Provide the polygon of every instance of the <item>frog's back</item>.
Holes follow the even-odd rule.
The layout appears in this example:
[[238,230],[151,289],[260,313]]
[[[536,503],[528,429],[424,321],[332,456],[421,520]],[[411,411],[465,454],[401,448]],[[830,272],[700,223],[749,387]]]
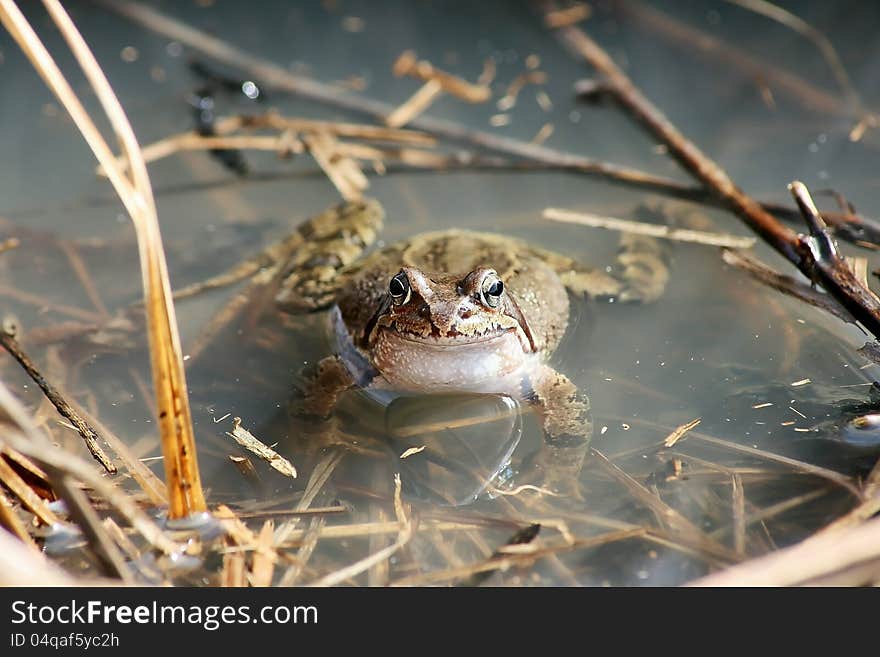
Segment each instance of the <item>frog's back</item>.
[[343,318],[356,342],[362,335],[362,331],[385,296],[390,279],[404,266],[417,268],[422,271],[443,274],[466,274],[481,266],[488,266],[496,270],[509,292],[515,299],[528,323],[539,350],[549,352],[555,349],[568,323],[569,303],[566,290],[556,273],[525,241],[499,234],[461,230],[446,230],[423,233],[391,244],[374,252],[349,268],[346,273],[347,284],[341,286],[337,300]]

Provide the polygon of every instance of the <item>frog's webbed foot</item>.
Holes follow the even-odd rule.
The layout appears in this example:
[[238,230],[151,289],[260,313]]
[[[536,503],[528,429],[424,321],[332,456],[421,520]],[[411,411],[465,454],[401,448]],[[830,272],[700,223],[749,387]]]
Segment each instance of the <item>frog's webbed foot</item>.
[[563,374],[544,364],[538,371],[523,382],[523,399],[535,408],[541,420],[543,431],[543,443],[534,464],[539,473],[543,486],[563,495],[580,499],[579,477],[592,436],[592,423],[589,399],[577,389],[574,383]]
[[[664,294],[670,275],[670,263],[674,242],[645,235],[625,232],[621,234],[614,264],[605,271],[584,266],[571,258],[552,252],[540,252],[543,259],[556,270],[567,289],[573,294],[601,300],[613,300],[619,302],[654,302]],[[646,223],[665,224],[676,227],[699,229],[707,229],[707,217],[687,204],[662,203],[658,204],[643,204],[635,211],[636,219]]]
[[301,424],[303,437],[313,446],[322,446],[331,443],[336,432],[334,411],[342,394],[354,386],[356,382],[339,356],[328,356],[307,367],[301,375],[301,382],[296,388],[288,406],[289,417]]
[[384,221],[384,210],[378,202],[372,199],[341,203],[308,220],[298,228],[298,234],[303,240],[303,244],[295,251],[283,273],[283,280],[275,300],[281,310],[292,313],[320,310],[333,303],[338,286],[341,271],[352,263],[375,241]]
[[622,288],[616,299],[621,302],[652,302],[663,296],[669,279],[669,263],[670,257],[668,245],[655,238],[638,234],[622,233],[612,273],[622,282]]

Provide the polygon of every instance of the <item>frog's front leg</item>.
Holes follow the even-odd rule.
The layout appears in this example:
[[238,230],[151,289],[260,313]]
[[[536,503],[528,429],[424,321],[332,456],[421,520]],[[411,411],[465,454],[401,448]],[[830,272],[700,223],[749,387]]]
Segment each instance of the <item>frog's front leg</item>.
[[338,403],[340,395],[356,385],[356,381],[338,355],[326,356],[304,372],[304,380],[291,408],[292,414],[300,417],[314,420],[319,422],[326,421],[330,418]]
[[335,430],[335,410],[342,394],[354,387],[368,387],[375,377],[375,371],[364,372],[359,379],[352,374],[339,355],[331,355],[306,368],[301,375],[302,380],[289,404],[288,410],[290,417],[304,423],[303,432],[312,443],[325,445],[333,441]]
[[524,401],[535,409],[541,420],[543,432],[543,443],[535,464],[540,470],[544,485],[558,492],[579,497],[579,476],[592,436],[592,425],[590,401],[568,377],[547,365],[541,365],[535,372],[526,377],[522,384]]

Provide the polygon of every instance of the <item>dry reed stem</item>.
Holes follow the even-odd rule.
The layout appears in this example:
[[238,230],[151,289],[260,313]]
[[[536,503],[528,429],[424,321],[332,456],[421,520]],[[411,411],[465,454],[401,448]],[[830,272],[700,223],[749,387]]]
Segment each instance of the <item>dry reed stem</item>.
[[220,577],[220,587],[235,587],[239,588],[246,587],[246,558],[243,552],[230,551],[223,554],[222,561],[222,567]]
[[[344,450],[336,448],[328,451],[314,467],[302,496],[296,506],[296,510],[306,510],[327,482],[335,469],[341,461],[345,454]],[[299,522],[299,518],[295,518],[279,526],[275,533],[275,546],[283,544],[294,531]]]
[[[126,534],[124,530],[110,517],[106,517],[101,521],[104,528],[116,544],[124,553],[130,562],[135,562],[141,559],[142,555],[140,551],[137,547]],[[145,564],[139,564],[141,568]]]
[[[831,490],[828,486],[796,496],[757,510],[746,515],[744,519],[744,524],[746,528],[757,523],[763,523],[781,514],[808,503],[825,495]],[[714,538],[719,538],[734,529],[732,525],[718,528],[709,534]]]
[[172,520],[207,510],[198,470],[196,452],[179,338],[167,271],[149,178],[136,139],[119,102],[88,47],[58,0],[44,0],[44,4],[70,47],[97,96],[129,161],[130,179],[117,167],[111,151],[50,55],[12,0],[0,0],[0,19],[66,109],[102,165],[133,222],[137,237],[146,306],[151,365],[159,415],[159,423],[169,495],[169,516]]
[[563,222],[620,231],[634,234],[647,235],[670,240],[733,248],[751,248],[756,243],[756,238],[679,228],[667,225],[661,225],[602,216],[596,214],[584,212],[574,212],[557,208],[546,208],[542,214],[543,218]]
[[340,156],[336,151],[337,142],[336,138],[328,133],[313,133],[303,135],[303,140],[312,156],[328,177],[346,201],[359,201],[363,196],[362,192],[367,188],[369,183],[358,166],[351,158]]
[[553,133],[555,129],[554,124],[550,123],[545,123],[539,130],[532,139],[530,143],[534,144],[539,145],[543,144]]

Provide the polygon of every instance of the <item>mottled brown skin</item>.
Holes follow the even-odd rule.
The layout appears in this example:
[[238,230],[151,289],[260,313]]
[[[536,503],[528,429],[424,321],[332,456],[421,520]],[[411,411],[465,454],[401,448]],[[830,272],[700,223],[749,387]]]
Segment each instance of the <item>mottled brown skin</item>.
[[668,274],[659,246],[653,239],[625,237],[619,254],[620,276],[613,276],[581,265],[567,257],[500,234],[453,230],[425,233],[390,245],[358,260],[355,252],[366,247],[382,225],[382,209],[374,200],[342,205],[313,219],[312,237],[306,253],[298,253],[277,299],[286,310],[314,310],[331,306],[340,352],[319,361],[308,377],[298,413],[326,420],[330,418],[340,393],[353,386],[420,392],[479,392],[508,394],[534,408],[541,418],[545,441],[536,463],[543,484],[576,494],[576,482],[592,433],[589,401],[566,376],[549,366],[546,361],[559,344],[570,320],[569,293],[602,299],[649,300],[661,294]]

